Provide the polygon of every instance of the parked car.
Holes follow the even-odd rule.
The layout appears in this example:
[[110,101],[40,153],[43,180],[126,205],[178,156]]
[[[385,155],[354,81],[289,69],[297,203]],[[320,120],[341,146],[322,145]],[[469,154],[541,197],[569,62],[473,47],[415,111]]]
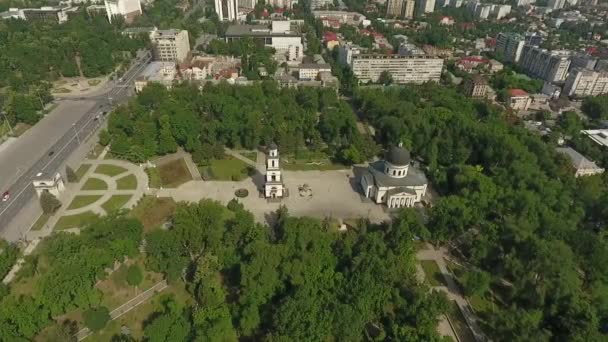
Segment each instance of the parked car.
[[10,196],[10,195],[9,191],[5,191],[2,196],[2,202],[5,202],[9,200]]

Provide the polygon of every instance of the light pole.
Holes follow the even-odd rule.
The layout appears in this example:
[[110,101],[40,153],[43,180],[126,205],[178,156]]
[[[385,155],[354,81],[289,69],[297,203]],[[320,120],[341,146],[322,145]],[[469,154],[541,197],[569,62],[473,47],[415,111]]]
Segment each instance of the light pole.
[[78,133],[78,131],[76,129],[76,123],[73,123],[72,126],[74,130],[75,136],[77,140],[79,146],[81,144],[80,139]]
[[6,124],[8,125],[11,135],[14,135],[14,133],[9,121],[8,120],[6,112],[2,111],[0,111],[0,113],[4,118]]

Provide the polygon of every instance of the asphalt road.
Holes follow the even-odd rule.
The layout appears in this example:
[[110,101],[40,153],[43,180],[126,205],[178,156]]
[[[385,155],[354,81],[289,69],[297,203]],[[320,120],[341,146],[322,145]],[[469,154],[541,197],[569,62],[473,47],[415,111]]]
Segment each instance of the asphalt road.
[[0,236],[4,236],[10,222],[15,216],[35,195],[32,181],[38,173],[52,174],[58,171],[63,172],[60,168],[73,151],[85,141],[87,137],[95,133],[106,117],[102,112],[109,112],[114,106],[126,102],[133,93],[133,81],[150,61],[151,56],[147,53],[144,57],[142,54],[121,79],[109,85],[106,94],[95,94],[89,97],[83,97],[71,99],[62,99],[60,104],[56,109],[0,153],[0,194],[8,190],[11,195],[9,200],[5,202],[0,202]]

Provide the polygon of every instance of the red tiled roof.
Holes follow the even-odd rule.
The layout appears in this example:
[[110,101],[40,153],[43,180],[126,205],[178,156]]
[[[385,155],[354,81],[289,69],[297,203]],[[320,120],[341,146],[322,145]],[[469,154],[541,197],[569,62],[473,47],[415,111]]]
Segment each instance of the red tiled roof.
[[325,31],[323,34],[323,41],[325,42],[332,41],[336,41],[338,40],[337,33],[329,31]]
[[509,95],[512,96],[528,96],[528,93],[525,91],[521,89],[509,89],[508,92]]
[[459,63],[464,63],[468,62],[477,63],[487,63],[490,61],[486,59],[481,57],[473,56],[466,56],[468,57],[464,57],[459,60]]

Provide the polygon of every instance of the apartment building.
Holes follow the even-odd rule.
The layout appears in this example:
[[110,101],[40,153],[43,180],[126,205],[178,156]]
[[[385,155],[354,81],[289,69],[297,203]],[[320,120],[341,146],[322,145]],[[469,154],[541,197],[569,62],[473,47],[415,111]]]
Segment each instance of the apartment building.
[[508,107],[516,111],[524,111],[528,109],[530,105],[532,100],[528,93],[521,89],[508,89],[507,92],[507,96],[506,103]]
[[238,0],[215,0],[215,11],[219,19],[223,21],[233,21],[237,19],[238,13]]
[[395,83],[422,83],[430,81],[439,82],[443,66],[443,59],[424,56],[408,56],[373,54],[359,54],[351,56],[351,68],[355,76],[362,82],[377,82],[381,74],[386,71],[390,73]]
[[435,12],[434,11],[435,3],[435,0],[418,0],[418,13],[422,14]]
[[161,84],[168,88],[171,88],[174,82],[177,72],[175,63],[169,62],[152,62],[143,70],[140,76],[135,79],[135,88],[136,92],[140,92],[150,83],[156,83]]
[[113,18],[118,17],[123,17],[126,23],[132,23],[136,17],[142,14],[142,10],[140,0],[104,0],[106,11],[109,22],[112,22]]
[[174,62],[181,63],[185,61],[188,57],[190,50],[188,31],[182,30],[171,29],[169,30],[156,30],[151,35],[151,39],[154,49],[154,54],[155,60],[167,62]]
[[497,38],[496,43],[496,52],[501,55],[504,62],[518,63],[520,59],[521,55],[525,42],[524,37],[521,35],[513,33],[500,33]]
[[331,66],[328,64],[320,64],[312,63],[310,64],[301,64],[299,68],[299,80],[315,80],[318,78],[319,74],[323,72],[327,72],[331,73]]
[[547,7],[552,9],[554,10],[563,9],[566,3],[566,0],[549,0],[547,4]]
[[525,45],[522,51],[519,63],[520,66],[528,75],[539,78],[549,82],[561,82],[565,80],[567,75],[570,64],[570,51],[551,51],[533,46]]
[[11,8],[7,11],[0,13],[0,19],[19,19],[29,21],[39,21],[61,23],[68,21],[69,15],[78,11],[78,7],[61,7],[45,6],[38,8],[26,8],[22,9],[16,8]]
[[387,5],[387,17],[391,17],[395,18],[397,17],[401,17],[404,9],[405,1],[406,0],[388,0]]
[[407,19],[412,19],[414,18],[415,2],[414,0],[405,0],[404,2],[404,6],[403,17]]
[[580,68],[592,70],[594,70],[597,64],[599,58],[591,56],[585,53],[579,53],[571,57],[571,63],[570,67],[571,69]]
[[274,48],[279,53],[285,53],[289,61],[297,60],[301,60],[303,56],[303,46],[301,33],[297,30],[292,28],[290,21],[278,21],[272,21],[270,29],[267,25],[232,25],[227,28],[224,39],[228,42],[241,39],[247,37],[251,37],[255,40],[261,42],[266,46]]
[[318,9],[330,6],[333,6],[333,0],[311,0],[310,3],[310,8],[311,10]]
[[487,96],[488,90],[488,84],[486,80],[482,76],[478,75],[473,75],[472,77],[465,80],[463,90],[465,95],[469,97],[476,98],[482,98]]
[[608,71],[597,71],[580,68],[575,68],[570,73],[565,83],[563,91],[567,96],[574,97],[594,96],[608,93]]

